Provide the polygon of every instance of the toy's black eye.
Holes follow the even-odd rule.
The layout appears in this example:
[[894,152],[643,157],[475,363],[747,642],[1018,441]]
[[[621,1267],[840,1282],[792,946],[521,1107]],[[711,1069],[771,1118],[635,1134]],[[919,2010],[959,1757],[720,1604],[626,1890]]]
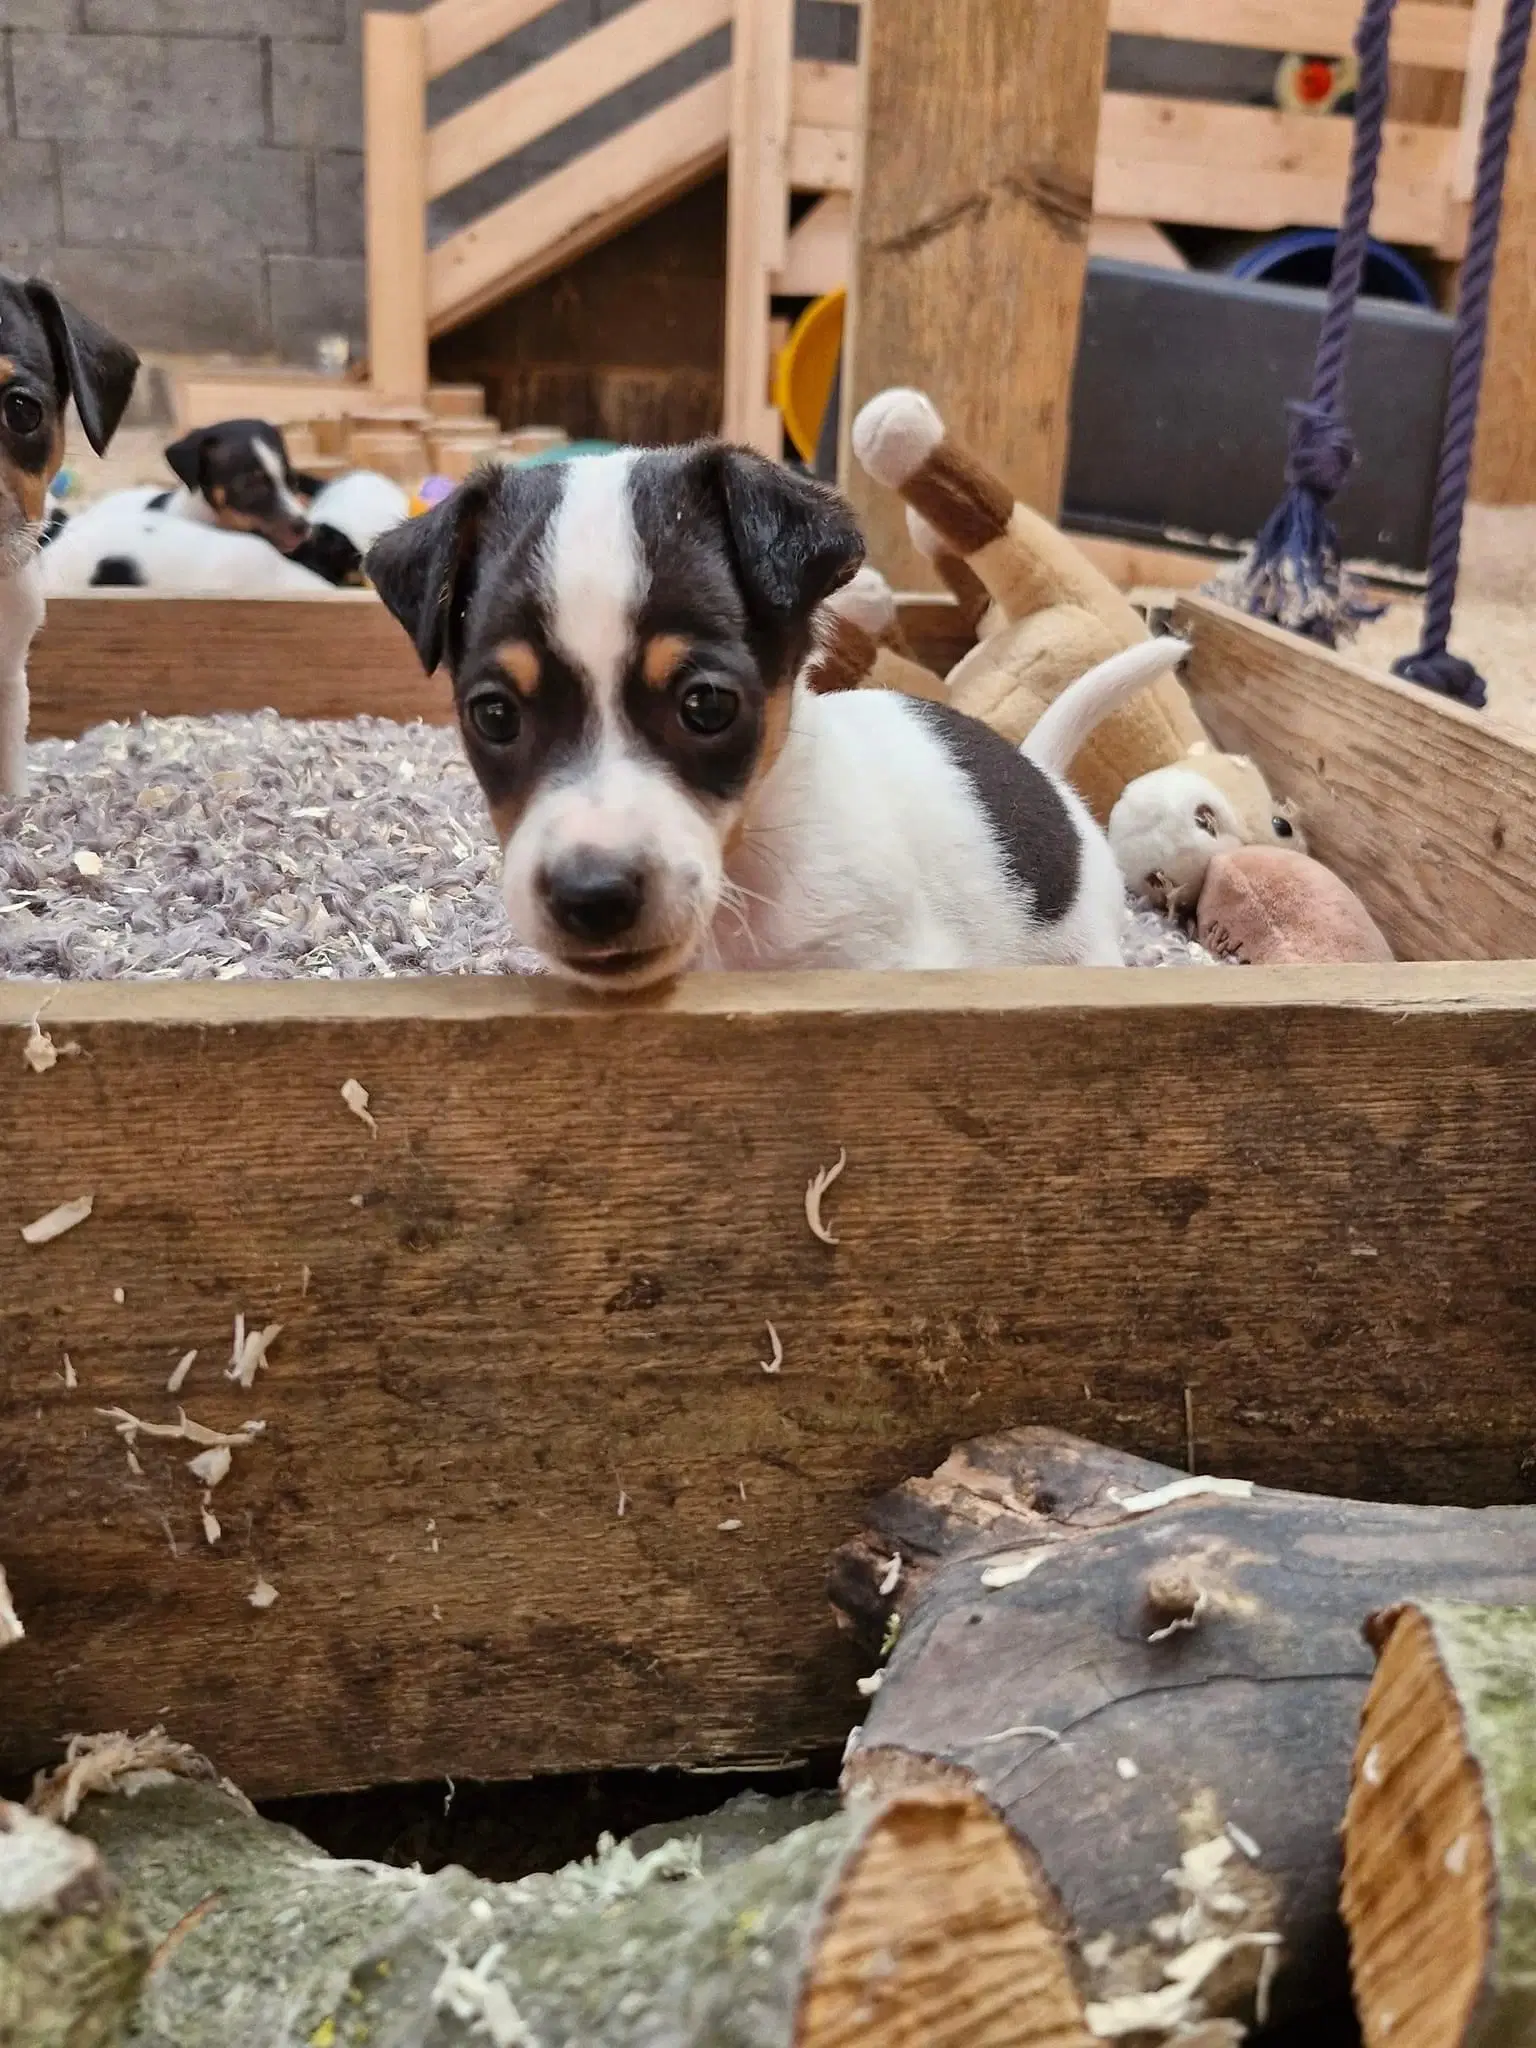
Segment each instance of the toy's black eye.
[[1208,805],[1199,805],[1195,811],[1194,818],[1198,829],[1213,837],[1218,836],[1218,821],[1214,809]]
[[507,746],[515,741],[520,730],[521,716],[518,706],[511,698],[498,692],[490,691],[471,699],[467,707],[467,716],[476,733],[490,745]]
[[36,397],[25,391],[13,388],[5,393],[0,402],[0,415],[7,429],[21,437],[30,437],[41,428],[44,418],[44,407]]
[[678,711],[681,722],[691,732],[700,736],[715,736],[727,730],[736,719],[741,707],[741,698],[737,690],[711,682],[694,682],[683,691],[678,701]]
[[1291,839],[1294,835],[1294,829],[1289,820],[1280,816],[1275,816],[1271,822],[1276,836],[1281,839]]

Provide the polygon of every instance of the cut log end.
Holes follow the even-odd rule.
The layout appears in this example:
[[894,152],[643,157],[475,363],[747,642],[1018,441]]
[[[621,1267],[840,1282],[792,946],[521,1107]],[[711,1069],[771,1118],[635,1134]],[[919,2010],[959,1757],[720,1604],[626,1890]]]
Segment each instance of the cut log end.
[[936,1792],[899,1795],[876,1818],[841,1877],[807,1988],[797,2042],[811,2048],[1021,2048],[1090,2048],[1091,2038],[1055,1926],[1057,1911],[1043,1883],[1035,1881],[1004,1825],[978,1798]]
[[0,2041],[33,2044],[69,2043],[69,2048],[103,2048],[119,2040],[148,1963],[147,1945],[122,1909],[95,1846],[23,1808],[0,1802]]
[[[1500,1610],[1403,1607],[1373,1625],[1381,1657],[1363,1714],[1345,1823],[1344,1917],[1349,1930],[1356,2000],[1368,2048],[1455,2048],[1474,2039],[1474,2018],[1495,1993],[1495,1951],[1499,1936],[1500,1858],[1488,1803],[1475,1674],[1464,1667],[1463,1640],[1475,1617],[1500,1616]],[[1526,1664],[1525,1689],[1529,1696],[1536,1668],[1536,1659]],[[1536,1649],[1536,1615],[1531,1616],[1528,1660]]]

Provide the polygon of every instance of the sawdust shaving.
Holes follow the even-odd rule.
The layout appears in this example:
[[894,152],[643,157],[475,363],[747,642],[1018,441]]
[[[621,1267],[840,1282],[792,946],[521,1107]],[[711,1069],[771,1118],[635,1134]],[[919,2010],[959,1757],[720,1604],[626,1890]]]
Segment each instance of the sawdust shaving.
[[151,1773],[216,1785],[248,1816],[256,1812],[244,1795],[195,1749],[170,1740],[159,1726],[136,1738],[120,1732],[91,1736],[76,1735],[69,1740],[64,1763],[54,1771],[38,1774],[28,1804],[30,1811],[63,1825],[70,1823],[87,1797],[136,1789],[135,1781]]

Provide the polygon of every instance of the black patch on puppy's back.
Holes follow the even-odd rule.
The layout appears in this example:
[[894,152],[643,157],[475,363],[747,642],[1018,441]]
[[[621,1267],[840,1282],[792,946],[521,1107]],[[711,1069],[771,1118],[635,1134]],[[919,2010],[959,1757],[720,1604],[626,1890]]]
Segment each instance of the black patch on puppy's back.
[[139,564],[129,556],[105,556],[99,559],[89,580],[89,588],[144,588],[147,580]]
[[909,708],[924,721],[971,784],[996,837],[1009,878],[1030,893],[1037,916],[1054,921],[1064,916],[1076,900],[1081,866],[1079,831],[1052,779],[986,724],[946,705],[913,698]]

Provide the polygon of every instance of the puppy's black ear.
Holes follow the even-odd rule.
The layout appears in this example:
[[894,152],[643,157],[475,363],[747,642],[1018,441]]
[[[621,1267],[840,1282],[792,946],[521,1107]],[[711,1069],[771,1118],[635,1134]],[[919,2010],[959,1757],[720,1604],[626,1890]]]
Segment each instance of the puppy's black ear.
[[471,597],[482,529],[496,486],[496,471],[482,469],[427,513],[405,520],[377,539],[364,561],[365,572],[385,604],[411,636],[424,669],[430,676],[446,661],[452,671],[462,652],[464,618]]
[[726,447],[717,450],[719,484],[734,552],[737,575],[750,610],[760,621],[784,624],[808,619],[818,605],[853,576],[864,559],[864,542],[849,504],[836,490],[806,474],[742,448]]
[[173,473],[186,488],[196,491],[202,482],[202,457],[211,436],[210,429],[196,429],[165,449],[164,456]]
[[33,277],[23,288],[47,335],[54,360],[56,380],[61,397],[72,396],[91,449],[100,456],[105,452],[131,399],[140,359],[135,351],[66,302],[44,281]]

